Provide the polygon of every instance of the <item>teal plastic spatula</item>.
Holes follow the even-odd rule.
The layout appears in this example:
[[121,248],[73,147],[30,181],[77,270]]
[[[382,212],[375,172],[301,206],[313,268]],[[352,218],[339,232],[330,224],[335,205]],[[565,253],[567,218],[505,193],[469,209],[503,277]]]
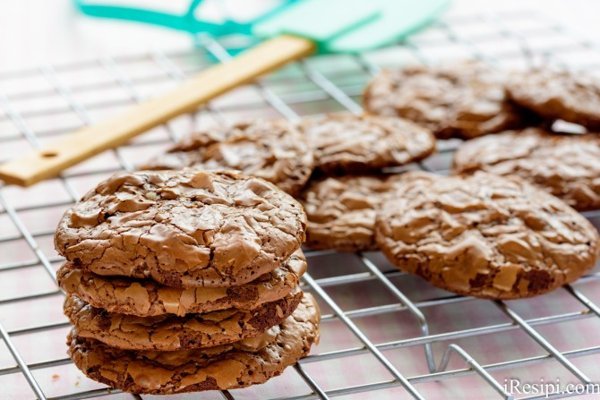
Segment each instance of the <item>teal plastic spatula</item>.
[[283,34],[288,34],[307,39],[314,43],[319,53],[332,53],[359,52],[388,45],[404,38],[432,21],[447,6],[448,0],[304,0],[293,4],[267,20],[260,21],[252,27],[253,34],[262,38],[271,38]]
[[303,0],[289,3],[286,7],[281,7],[250,25],[244,25],[249,33],[263,39],[262,43],[246,51],[229,61],[210,68],[191,78],[175,89],[163,95],[141,103],[110,119],[59,138],[49,144],[45,148],[0,166],[0,178],[6,182],[26,186],[57,175],[63,170],[105,150],[121,145],[136,136],[181,114],[192,111],[201,105],[225,92],[250,81],[289,62],[314,53],[358,52],[387,45],[399,40],[422,27],[435,18],[446,6],[448,0]]

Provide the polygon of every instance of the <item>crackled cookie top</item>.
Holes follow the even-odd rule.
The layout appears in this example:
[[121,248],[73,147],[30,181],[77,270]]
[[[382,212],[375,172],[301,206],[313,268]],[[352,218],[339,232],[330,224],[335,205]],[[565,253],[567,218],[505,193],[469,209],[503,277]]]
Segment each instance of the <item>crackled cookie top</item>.
[[211,131],[196,132],[184,138],[165,153],[150,160],[142,169],[181,169],[185,167],[200,167],[204,169],[236,169],[247,175],[257,176],[273,183],[288,193],[295,194],[303,187],[312,172],[314,162],[312,153],[305,138],[292,123],[284,120],[259,120],[248,123],[240,123],[230,127],[217,128]]
[[373,250],[377,248],[374,236],[374,230],[376,211],[394,188],[394,183],[398,181],[400,175],[381,176],[371,175],[358,176],[332,177],[323,180],[312,182],[303,193],[301,200],[306,211],[308,220],[306,246],[317,249],[334,249],[342,251],[360,251]]
[[547,119],[560,119],[582,125],[592,129],[600,129],[600,80],[580,72],[575,73],[550,69],[535,69],[526,71],[513,73],[507,87],[508,94],[513,101]]
[[462,145],[454,155],[454,170],[458,173],[472,173],[478,170],[486,171],[497,175],[518,176],[538,186],[560,198],[578,210],[600,209],[600,135],[594,133],[585,135],[563,135],[555,134],[538,129],[532,128],[521,131],[508,132],[476,139]]
[[357,172],[402,165],[425,158],[435,150],[435,140],[432,134],[427,130],[403,119],[377,116],[359,116],[348,113],[341,113],[306,119],[300,124],[301,129],[307,137],[314,152],[317,168],[327,173]]
[[380,73],[369,83],[364,95],[365,107],[369,113],[387,116],[399,116],[415,122],[431,130],[440,138],[457,137],[470,138],[521,126],[521,116],[517,109],[507,100],[504,86],[505,76],[480,63],[472,62],[465,62],[456,64],[435,67],[411,66],[396,70],[386,70]]
[[302,297],[302,292],[297,287],[291,294],[274,302],[266,303],[251,311],[232,309],[199,314],[188,314],[182,317],[171,315],[165,315],[150,317],[140,317],[110,312],[90,306],[75,295],[67,296],[64,306],[65,314],[78,331],[79,336],[98,340],[112,347],[125,349],[169,351],[213,346],[230,343],[258,335],[271,327],[280,323],[294,311]]
[[300,204],[291,197],[264,180],[224,171],[208,172],[192,169],[180,171],[143,171],[131,173],[119,173],[102,182],[65,213],[57,228],[55,243],[56,249],[77,267],[101,275],[117,275],[151,279],[172,287],[227,286],[243,284],[275,269],[295,251],[299,248],[304,238],[305,216]]
[[306,295],[293,313],[279,325],[256,337],[228,345],[205,349],[185,350],[170,352],[140,351],[129,351],[112,348],[100,342],[80,337],[75,329],[68,337],[69,354],[77,366],[90,378],[128,392],[154,394],[167,394],[206,390],[223,390],[244,387],[265,382],[270,378],[279,374],[287,367],[293,364],[308,353],[312,344],[318,341],[320,314],[316,303],[311,295]]
[[420,172],[410,172],[405,174],[396,196],[384,204],[376,222],[376,238],[379,246],[389,259],[401,269],[422,276],[436,286],[461,294],[490,298],[504,299],[526,297],[546,292],[576,279],[594,266],[598,249],[598,232],[586,219],[559,199],[517,178],[511,179],[479,172],[471,176],[446,177]]
[[297,251],[279,267],[272,271],[259,277],[253,281],[239,286],[219,287],[173,288],[158,284],[151,280],[137,280],[129,278],[100,276],[75,267],[73,263],[67,262],[57,271],[57,279],[61,287],[69,294],[74,294],[92,306],[113,312],[143,317],[170,314],[182,316],[189,313],[201,313],[232,308],[247,310],[255,309],[265,303],[281,299],[291,293],[299,282],[299,278],[306,270],[306,260],[301,250]]

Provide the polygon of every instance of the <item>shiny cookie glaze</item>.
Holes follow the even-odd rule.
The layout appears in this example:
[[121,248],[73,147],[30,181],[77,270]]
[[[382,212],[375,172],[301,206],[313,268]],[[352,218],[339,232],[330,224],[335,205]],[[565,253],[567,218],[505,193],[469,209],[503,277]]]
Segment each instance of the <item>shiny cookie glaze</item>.
[[555,134],[536,128],[530,128],[522,131],[513,131],[476,139],[462,145],[454,155],[453,167],[456,173],[471,173],[480,170],[502,176],[518,176],[560,198],[578,210],[590,210],[600,208],[600,135],[595,133],[583,135],[563,135]]
[[252,310],[266,303],[278,300],[290,294],[297,285],[307,266],[306,260],[301,250],[297,250],[291,257],[275,270],[261,276],[255,280],[239,286],[219,287],[171,288],[157,283],[151,280],[137,280],[121,277],[107,277],[94,274],[75,267],[72,263],[67,262],[57,271],[57,279],[61,287],[69,294],[74,294],[92,306],[111,312],[143,317],[170,314],[181,316],[190,313],[202,313],[233,308],[244,310]]
[[247,175],[257,176],[273,183],[290,194],[296,194],[304,185],[312,172],[314,162],[313,155],[305,138],[292,123],[285,120],[267,120],[259,119],[253,122],[239,123],[230,127],[223,127],[212,130],[193,133],[183,138],[163,154],[152,159],[140,168],[145,169],[181,169],[187,167],[198,167],[211,170],[218,169],[236,169]]
[[429,129],[439,138],[459,137],[467,139],[521,126],[523,121],[522,113],[507,99],[504,86],[505,76],[481,63],[473,62],[466,62],[435,67],[419,66],[409,66],[402,69],[382,71],[370,82],[364,94],[364,104],[367,111],[374,114],[388,116],[399,116],[415,122]]
[[232,309],[199,314],[188,314],[182,317],[167,315],[151,317],[139,317],[110,312],[90,306],[73,294],[66,297],[64,305],[64,312],[72,324],[77,328],[79,336],[100,341],[112,347],[133,350],[148,350],[169,351],[207,347],[231,343],[247,338],[256,336],[273,326],[277,325],[290,315],[302,299],[302,291],[297,288],[291,294],[274,302],[266,303],[251,311]]
[[287,367],[295,363],[309,352],[312,344],[318,342],[320,314],[316,303],[311,295],[305,295],[301,303],[291,316],[256,339],[246,340],[229,345],[212,348],[170,352],[136,351],[119,350],[107,346],[100,342],[79,337],[75,329],[68,337],[69,353],[75,364],[90,378],[127,392],[154,394],[169,394],[194,391],[234,389],[262,383],[279,374]]
[[507,92],[512,101],[547,119],[560,119],[582,125],[592,129],[600,129],[600,80],[581,72],[571,72],[540,68],[511,74],[511,78],[507,85]]
[[527,297],[547,292],[576,279],[594,266],[598,250],[598,233],[591,223],[559,199],[517,178],[506,178],[479,172],[471,176],[445,177],[422,172],[410,172],[404,175],[404,181],[399,187],[398,196],[384,204],[376,223],[376,238],[379,246],[391,262],[404,271],[422,276],[436,286],[456,293],[486,298],[507,299]]
[[58,226],[55,238],[55,248],[77,267],[101,275],[117,275],[138,278],[150,278],[165,285],[175,287],[222,286],[241,285],[275,269],[299,248],[304,239],[306,218],[300,204],[290,196],[260,178],[248,177],[229,171],[208,172],[195,169],[186,169],[181,171],[140,171],[132,173],[119,173],[102,182],[65,213]]
[[398,181],[400,175],[364,175],[362,176],[330,177],[322,180],[311,182],[302,195],[301,201],[307,214],[308,221],[306,234],[307,238],[306,246],[315,249],[333,249],[341,251],[363,251],[374,250],[378,247],[375,242],[374,231],[376,212],[388,195],[394,191],[394,183]]
[[429,131],[409,121],[394,117],[386,117],[363,115],[358,116],[350,113],[338,113],[320,117],[308,118],[301,122],[299,126],[306,136],[314,152],[316,163],[316,167],[327,174],[340,174],[348,172],[362,172],[402,165],[425,158],[435,150],[435,139]]

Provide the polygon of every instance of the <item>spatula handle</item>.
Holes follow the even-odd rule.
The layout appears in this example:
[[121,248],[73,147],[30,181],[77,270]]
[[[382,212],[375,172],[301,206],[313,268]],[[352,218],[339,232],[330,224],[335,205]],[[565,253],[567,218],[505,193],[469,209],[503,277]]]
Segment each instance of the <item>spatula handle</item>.
[[206,70],[191,78],[175,89],[163,95],[141,103],[110,119],[63,136],[50,143],[44,148],[0,166],[0,178],[7,183],[26,186],[57,175],[63,170],[108,149],[121,145],[136,136],[181,114],[192,111],[202,104],[224,93],[288,62],[309,55],[314,49],[314,44],[306,39],[283,35],[267,41],[229,61]]

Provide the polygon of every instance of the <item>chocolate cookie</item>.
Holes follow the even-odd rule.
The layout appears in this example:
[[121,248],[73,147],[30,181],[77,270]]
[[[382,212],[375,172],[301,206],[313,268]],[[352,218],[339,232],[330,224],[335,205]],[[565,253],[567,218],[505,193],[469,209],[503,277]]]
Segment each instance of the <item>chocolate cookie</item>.
[[494,299],[510,299],[528,297],[547,292],[575,280],[594,266],[598,251],[599,235],[591,223],[559,199],[517,178],[507,178],[479,172],[471,176],[444,177],[422,172],[408,172],[398,188],[397,196],[384,204],[376,220],[376,239],[379,246],[391,262],[404,271],[422,276],[435,286],[461,294]]
[[151,280],[134,280],[129,278],[100,276],[77,268],[71,263],[67,262],[57,271],[57,278],[60,285],[68,294],[73,294],[92,306],[112,312],[143,317],[167,314],[175,314],[181,316],[191,313],[202,313],[233,308],[245,310],[252,310],[266,303],[278,300],[290,294],[299,282],[299,278],[306,270],[306,259],[299,249],[280,267],[244,285],[227,287],[200,287],[184,289],[166,287]]
[[293,364],[308,353],[312,344],[318,341],[319,310],[312,296],[307,294],[291,316],[286,319],[278,326],[271,328],[268,332],[253,339],[215,348],[168,352],[138,351],[119,350],[109,347],[100,342],[80,337],[75,330],[68,338],[69,354],[77,366],[90,378],[128,392],[154,394],[168,394],[207,390],[222,390],[238,388],[262,383],[279,374],[287,367]]
[[546,69],[536,69],[513,74],[507,86],[508,95],[513,101],[547,119],[560,119],[582,125],[592,129],[600,129],[600,81],[590,76],[580,72],[576,73]]
[[67,296],[64,306],[65,314],[77,329],[79,336],[98,340],[112,347],[124,349],[169,351],[213,346],[230,343],[258,335],[272,326],[279,324],[292,313],[302,299],[302,291],[297,288],[291,293],[282,299],[265,304],[251,311],[231,309],[200,314],[188,314],[182,317],[167,315],[148,317],[139,317],[110,312],[90,306],[74,295]]
[[302,202],[307,214],[308,221],[306,234],[307,238],[306,246],[316,249],[333,249],[341,251],[365,251],[377,249],[374,236],[374,230],[376,210],[392,191],[400,175],[381,176],[367,175],[363,176],[330,177],[323,180],[312,182],[302,194]]
[[362,172],[389,167],[402,165],[425,158],[435,150],[435,139],[429,131],[410,122],[396,117],[360,116],[348,113],[341,113],[313,118],[308,118],[300,124],[301,129],[307,137],[315,155],[316,167],[328,174],[340,174],[346,172]]
[[187,167],[195,167],[212,170],[217,169],[236,169],[247,175],[257,176],[273,183],[288,193],[295,194],[303,187],[312,172],[314,162],[312,153],[305,138],[292,123],[284,120],[257,120],[249,123],[240,123],[230,127],[223,127],[212,131],[198,132],[185,137],[162,155],[157,156],[141,167],[143,169],[181,169]]
[[66,212],[59,224],[55,237],[55,248],[78,268],[102,275],[118,275],[139,278],[151,278],[165,285],[174,287],[223,286],[241,285],[275,269],[299,248],[304,238],[306,218],[300,204],[290,196],[264,180],[228,171],[205,172],[194,169],[179,171],[144,171],[116,174],[101,183]]
[[454,170],[458,173],[472,173],[478,170],[486,171],[497,175],[518,176],[538,186],[560,198],[576,209],[583,210],[600,209],[600,134],[566,135],[553,134],[540,129],[531,128],[521,131],[508,132],[476,139],[462,145],[454,155]]
[[466,62],[453,65],[436,67],[412,66],[397,70],[387,70],[380,73],[370,82],[364,94],[364,104],[367,111],[374,114],[389,116],[399,116],[415,122],[431,130],[438,138],[461,137],[466,139],[522,126],[522,113],[506,99],[504,84],[506,76],[480,63]]

